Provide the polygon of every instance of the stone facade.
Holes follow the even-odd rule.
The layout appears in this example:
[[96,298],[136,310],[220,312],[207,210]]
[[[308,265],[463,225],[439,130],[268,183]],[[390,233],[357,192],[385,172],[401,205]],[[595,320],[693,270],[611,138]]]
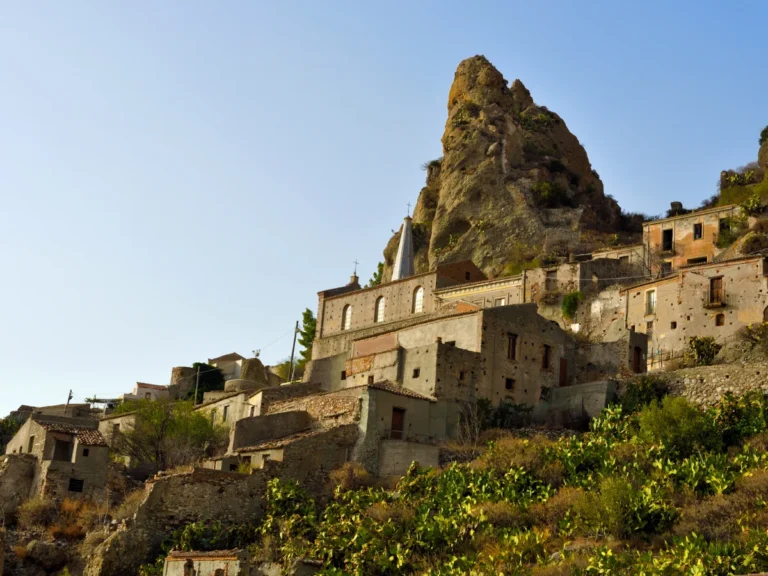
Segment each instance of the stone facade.
[[235,422],[230,435],[229,453],[248,446],[252,446],[265,441],[272,440],[307,430],[310,426],[310,414],[305,411],[294,410],[280,413],[243,418]]
[[56,498],[84,496],[94,499],[102,499],[107,480],[109,459],[109,449],[106,442],[97,429],[98,423],[92,420],[67,418],[34,414],[21,428],[6,447],[6,454],[28,454],[34,457],[36,462],[30,495],[50,496]]
[[700,210],[686,214],[649,222],[643,223],[643,242],[646,247],[646,260],[653,273],[675,270],[685,265],[700,262],[711,262],[720,252],[715,244],[717,236],[727,220],[739,214],[739,208],[735,204],[703,210]]
[[440,450],[438,446],[397,440],[385,440],[381,442],[378,472],[379,476],[400,476],[404,474],[413,462],[417,462],[420,466],[437,468],[439,464],[439,454]]
[[238,392],[227,392],[219,394],[215,394],[213,398],[209,400],[211,393],[205,393],[205,402],[196,408],[195,410],[204,414],[208,415],[213,423],[226,426],[231,428],[240,419],[255,415],[255,409],[253,405],[248,402],[254,391],[250,390]]
[[10,454],[0,457],[0,523],[4,523],[6,516],[14,513],[17,509],[30,495],[33,485],[37,461],[35,457],[31,455]]
[[594,382],[614,378],[619,379],[646,372],[647,368],[647,335],[630,330],[625,330],[622,338],[609,342],[594,343],[590,342],[580,343],[576,349],[576,363],[577,369],[575,379],[577,383]]
[[648,349],[654,354],[661,352],[681,351],[686,347],[688,336],[710,336],[721,342],[732,337],[740,328],[753,323],[761,322],[766,318],[768,303],[768,265],[763,257],[757,256],[685,267],[671,276],[626,288],[622,292],[626,300],[626,324],[638,331],[646,334],[649,340]]
[[166,558],[164,567],[163,576],[251,576],[254,572],[248,560],[247,550],[229,550],[227,551],[201,552],[184,552],[172,551]]

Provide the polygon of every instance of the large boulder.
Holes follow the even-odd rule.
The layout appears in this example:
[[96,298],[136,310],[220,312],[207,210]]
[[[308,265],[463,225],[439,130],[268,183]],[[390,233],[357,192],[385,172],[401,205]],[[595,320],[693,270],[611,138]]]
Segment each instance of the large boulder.
[[[443,157],[426,164],[427,182],[420,194],[413,213],[415,264],[416,273],[426,272],[440,262],[470,258],[487,274],[494,276],[515,262],[529,261],[540,255],[566,255],[570,251],[591,248],[582,245],[586,229],[599,244],[601,234],[613,234],[620,230],[620,208],[612,198],[605,196],[599,176],[593,171],[585,150],[560,117],[543,106],[536,105],[527,88],[517,79],[510,86],[500,72],[483,56],[476,56],[459,63],[449,94],[447,121],[442,139]],[[397,231],[385,249],[385,280],[390,278],[399,237]]]
[[[5,515],[15,513],[19,505],[29,497],[32,486],[36,460],[33,456],[9,454],[11,455],[0,456],[0,507]],[[4,520],[0,515],[0,521]]]
[[65,549],[53,543],[45,542],[37,540],[33,540],[26,545],[26,560],[36,565],[41,567],[48,572],[52,572],[61,569],[67,564],[68,556]]

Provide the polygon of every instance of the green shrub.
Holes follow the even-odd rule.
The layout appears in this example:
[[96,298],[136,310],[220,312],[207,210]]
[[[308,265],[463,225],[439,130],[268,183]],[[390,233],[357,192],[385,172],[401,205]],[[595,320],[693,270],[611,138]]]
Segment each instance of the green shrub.
[[666,383],[655,379],[651,376],[646,375],[639,378],[635,381],[628,384],[619,400],[622,411],[626,414],[635,413],[651,403],[660,400],[667,394],[668,390]]
[[579,302],[583,301],[584,297],[583,293],[580,291],[576,291],[566,294],[563,298],[561,309],[563,318],[570,319],[574,318]]
[[712,412],[715,422],[721,431],[726,446],[739,444],[749,437],[762,433],[766,430],[766,410],[768,403],[766,396],[762,391],[756,390],[737,397],[730,393],[726,393]]
[[754,191],[748,198],[739,204],[739,205],[743,212],[750,215],[756,215],[762,213],[763,209],[763,204],[762,200],[759,195]]
[[562,206],[575,206],[573,199],[567,194],[569,193],[557,183],[544,181],[545,182],[537,182],[532,188],[532,192],[534,201],[537,205],[548,208],[554,208]]
[[767,126],[761,131],[759,139],[759,145],[762,146],[767,140],[768,142],[768,126]]
[[684,359],[687,364],[696,365],[712,365],[716,356],[722,347],[722,345],[718,344],[713,337],[698,337],[694,336],[689,338],[687,348],[684,353]]
[[697,450],[713,450],[720,449],[722,445],[722,439],[716,429],[712,420],[696,407],[683,398],[679,397],[666,396],[659,402],[654,402],[639,412],[638,416],[639,434],[641,438],[647,441],[661,444],[670,452],[680,457],[685,458]]

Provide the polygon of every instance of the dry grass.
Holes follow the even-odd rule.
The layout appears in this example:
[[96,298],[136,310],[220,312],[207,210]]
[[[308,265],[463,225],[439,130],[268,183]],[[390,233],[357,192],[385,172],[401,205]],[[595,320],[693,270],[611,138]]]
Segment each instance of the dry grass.
[[368,471],[360,464],[356,462],[346,462],[343,466],[330,472],[329,477],[329,489],[334,492],[337,487],[343,491],[355,490],[373,485],[374,479]]
[[17,545],[12,548],[16,557],[20,560],[24,560],[27,556],[28,552],[26,547],[22,545]]
[[522,467],[539,479],[557,488],[562,484],[564,470],[562,464],[557,461],[549,461],[545,456],[545,449],[553,445],[552,441],[541,435],[535,435],[530,438],[520,438],[509,436],[502,436],[497,439],[484,454],[471,463],[472,467],[480,469],[492,469],[502,474],[514,467]]
[[18,510],[18,525],[26,530],[44,528],[50,525],[56,518],[58,510],[55,502],[49,498],[38,497],[28,500],[21,505]]
[[78,540],[85,536],[86,532],[84,528],[78,524],[56,523],[49,527],[48,532],[53,539]]
[[532,526],[531,517],[523,508],[518,505],[503,501],[501,502],[487,502],[474,506],[472,510],[473,514],[478,515],[482,514],[494,526],[500,528],[526,528]]
[[94,553],[96,549],[107,537],[107,533],[102,530],[89,532],[85,537],[79,548],[80,555],[84,558],[88,558]]
[[390,520],[396,524],[402,525],[412,521],[415,517],[415,513],[413,509],[406,505],[400,502],[395,502],[391,503],[385,502],[381,502],[371,505],[366,511],[366,515],[375,520],[382,523],[386,523]]
[[128,519],[133,517],[145,500],[147,495],[146,491],[143,489],[133,491],[128,495],[117,510],[113,514],[113,518],[119,521]]
[[581,488],[565,487],[559,490],[556,494],[545,502],[535,504],[530,507],[529,512],[537,525],[543,525],[554,531],[558,526],[559,522],[564,519],[569,511],[575,512],[584,506],[585,494]]

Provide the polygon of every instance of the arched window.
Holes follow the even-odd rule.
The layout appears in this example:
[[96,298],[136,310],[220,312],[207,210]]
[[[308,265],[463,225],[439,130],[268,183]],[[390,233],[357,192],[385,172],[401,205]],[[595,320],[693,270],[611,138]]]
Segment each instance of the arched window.
[[420,313],[423,311],[423,307],[424,291],[423,287],[420,286],[415,289],[413,297],[412,313]]
[[341,325],[342,330],[349,330],[351,326],[352,307],[349,304],[344,306],[342,314],[342,327]]
[[376,300],[374,315],[374,321],[378,323],[384,321],[385,317],[385,308],[386,302],[384,296],[379,296]]

